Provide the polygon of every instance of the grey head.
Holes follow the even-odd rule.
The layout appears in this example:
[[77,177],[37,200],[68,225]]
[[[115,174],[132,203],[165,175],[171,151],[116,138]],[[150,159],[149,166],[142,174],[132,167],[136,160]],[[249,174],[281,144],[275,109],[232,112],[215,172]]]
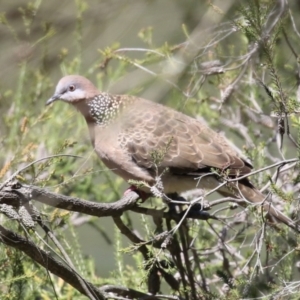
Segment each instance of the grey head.
[[122,109],[122,102],[128,98],[127,96],[112,95],[107,93],[101,92],[95,87],[91,81],[84,77],[79,75],[69,75],[62,78],[58,83],[54,94],[46,103],[47,106],[55,101],[60,100],[71,104],[76,107],[76,109],[82,113],[88,123],[93,123],[99,125],[104,126],[111,122],[118,114],[121,107]]
[[86,78],[82,76],[78,75],[69,75],[62,78],[58,83],[56,87],[54,95],[46,102],[46,106],[54,102],[54,101],[61,100],[75,105],[82,101],[93,98],[101,93],[93,84],[93,83]]

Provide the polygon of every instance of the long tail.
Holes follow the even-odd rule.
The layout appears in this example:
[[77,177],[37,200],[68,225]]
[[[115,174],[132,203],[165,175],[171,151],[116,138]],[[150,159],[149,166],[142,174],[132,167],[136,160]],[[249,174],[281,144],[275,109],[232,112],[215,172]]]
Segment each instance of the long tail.
[[265,211],[273,218],[277,221],[285,224],[300,234],[300,226],[293,221],[288,217],[278,210],[274,208],[271,202],[265,200],[265,196],[258,190],[247,180],[240,181],[237,186],[235,185],[228,188],[225,192],[224,190],[220,191],[221,194],[226,195],[232,196],[236,198],[244,198],[252,203],[261,203]]

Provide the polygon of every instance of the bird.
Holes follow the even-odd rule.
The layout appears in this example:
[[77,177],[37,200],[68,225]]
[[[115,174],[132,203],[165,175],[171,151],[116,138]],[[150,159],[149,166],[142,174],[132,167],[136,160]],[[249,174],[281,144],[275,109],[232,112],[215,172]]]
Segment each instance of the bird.
[[204,122],[158,103],[131,95],[117,95],[99,91],[95,85],[88,79],[79,75],[68,75],[61,78],[56,87],[54,94],[46,103],[46,106],[58,100],[71,104],[82,114],[86,121],[91,141],[96,153],[106,166],[126,181],[135,181],[147,183],[143,189],[149,192],[148,187],[154,186],[159,176],[161,180],[164,194],[180,193],[196,188],[216,190],[219,194],[262,206],[271,219],[282,222],[299,233],[299,228],[297,224],[284,214],[275,208],[257,188],[252,184],[247,176],[252,170],[253,166],[241,153],[238,149],[221,134],[208,127]]

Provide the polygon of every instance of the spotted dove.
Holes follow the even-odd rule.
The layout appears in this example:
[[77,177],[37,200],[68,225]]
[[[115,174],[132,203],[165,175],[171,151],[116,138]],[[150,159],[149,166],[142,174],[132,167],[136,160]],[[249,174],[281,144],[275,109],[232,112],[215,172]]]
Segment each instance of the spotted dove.
[[47,105],[57,100],[65,101],[75,106],[84,116],[88,126],[91,140],[96,152],[105,165],[126,180],[136,180],[145,182],[150,186],[155,184],[157,175],[162,174],[161,178],[165,194],[177,192],[178,193],[198,187],[206,189],[217,189],[220,194],[249,201],[257,204],[264,203],[263,207],[271,216],[298,231],[298,227],[293,221],[277,210],[275,210],[269,202],[265,201],[265,197],[253,186],[247,178],[221,185],[225,176],[230,179],[248,174],[252,168],[251,164],[221,135],[212,130],[200,121],[165,106],[137,97],[126,95],[117,95],[101,92],[87,79],[78,75],[70,75],[64,77],[59,81],[53,96],[47,101]]

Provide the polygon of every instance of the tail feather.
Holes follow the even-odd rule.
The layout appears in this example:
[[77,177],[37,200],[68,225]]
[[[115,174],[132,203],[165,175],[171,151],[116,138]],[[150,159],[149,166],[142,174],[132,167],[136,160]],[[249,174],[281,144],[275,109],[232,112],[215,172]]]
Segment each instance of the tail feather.
[[225,191],[223,190],[219,192],[224,195],[233,197],[243,199],[250,202],[255,204],[262,205],[265,211],[274,219],[279,222],[283,223],[297,232],[300,233],[300,226],[293,221],[273,206],[271,202],[267,201],[265,196],[258,190],[247,180],[246,182],[241,181],[236,184],[229,187]]

